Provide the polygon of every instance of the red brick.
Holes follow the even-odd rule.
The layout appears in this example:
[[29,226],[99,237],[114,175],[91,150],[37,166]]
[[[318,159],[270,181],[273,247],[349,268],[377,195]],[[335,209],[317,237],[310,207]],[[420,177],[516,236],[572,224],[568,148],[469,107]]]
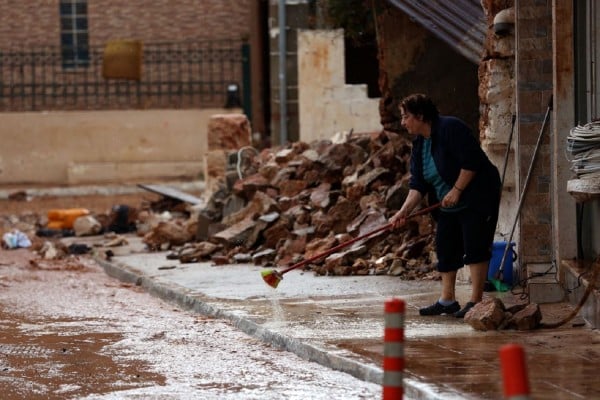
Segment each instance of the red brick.
[[[90,45],[101,45],[111,39],[137,39],[146,42],[168,41],[241,39],[249,36],[250,0],[227,1],[221,0],[156,0],[152,1],[140,0],[104,0],[97,2],[88,2],[88,16]],[[21,47],[37,45],[58,46],[60,41],[59,0],[6,2],[0,3],[0,48],[5,49],[15,46]]]

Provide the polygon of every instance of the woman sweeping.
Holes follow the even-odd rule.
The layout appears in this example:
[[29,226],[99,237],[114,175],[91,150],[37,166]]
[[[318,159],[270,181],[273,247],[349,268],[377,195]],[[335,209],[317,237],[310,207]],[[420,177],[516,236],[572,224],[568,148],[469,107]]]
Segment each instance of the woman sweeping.
[[[418,311],[422,315],[433,315],[450,314],[461,319],[477,303],[482,299],[498,215],[500,198],[501,182],[498,170],[490,161],[465,123],[455,117],[439,115],[438,109],[428,96],[421,94],[413,94],[403,99],[399,105],[403,127],[414,137],[410,167],[409,193],[402,207],[390,220],[395,228],[403,226],[407,218],[427,195],[430,204],[441,202],[442,207],[437,214],[436,249],[438,260],[437,269],[440,273],[442,281],[441,295],[435,303]],[[470,299],[462,309],[455,296],[456,272],[465,265],[469,265],[472,289]]]

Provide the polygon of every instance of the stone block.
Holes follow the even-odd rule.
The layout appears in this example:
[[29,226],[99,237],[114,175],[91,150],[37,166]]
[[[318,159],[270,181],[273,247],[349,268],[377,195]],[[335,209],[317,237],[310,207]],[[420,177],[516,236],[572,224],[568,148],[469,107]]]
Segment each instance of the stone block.
[[251,135],[250,122],[244,114],[216,114],[211,117],[208,126],[208,150],[237,150],[243,147],[251,145]]
[[225,179],[227,168],[227,152],[224,150],[213,150],[207,152],[204,157],[204,167],[205,189],[203,196],[204,200],[207,202],[214,193],[219,190],[220,186],[225,184]]
[[564,290],[558,282],[551,276],[543,276],[529,279],[528,284],[529,301],[532,303],[542,304],[547,303],[555,303],[564,301],[566,295]]
[[539,304],[559,302],[563,301],[565,298],[565,292],[559,283],[556,278],[556,266],[550,263],[528,263],[527,266],[528,290],[530,303],[535,303]]
[[528,305],[524,308],[516,313],[512,316],[509,322],[509,327],[513,327],[518,330],[532,330],[538,328],[540,324],[542,317],[541,311],[538,304],[533,303]]
[[489,298],[485,298],[474,306],[465,316],[464,320],[471,325],[474,329],[482,331],[495,330],[501,325],[505,317],[505,309],[501,300],[491,297]]
[[211,237],[218,242],[217,243],[228,246],[238,246],[243,244],[248,238],[252,232],[256,222],[249,218],[242,220],[220,232],[219,232]]

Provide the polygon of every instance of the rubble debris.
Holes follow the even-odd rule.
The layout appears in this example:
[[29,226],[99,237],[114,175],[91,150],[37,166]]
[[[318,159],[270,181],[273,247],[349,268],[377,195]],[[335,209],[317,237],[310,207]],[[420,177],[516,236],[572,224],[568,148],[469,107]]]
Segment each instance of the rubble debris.
[[194,240],[195,234],[195,226],[190,230],[190,224],[184,223],[178,220],[172,221],[160,221],[157,226],[145,235],[142,240],[151,251],[163,250],[167,250],[175,246],[181,246]]
[[127,240],[124,236],[113,233],[109,233],[104,236],[107,241],[101,244],[102,247],[114,247],[123,246],[129,243],[128,242]]
[[469,323],[475,330],[485,331],[492,330],[496,330],[501,324],[506,317],[505,307],[501,300],[497,298],[492,297],[488,298],[485,298],[480,302],[475,305],[472,309],[468,311],[464,318],[465,322]]
[[528,305],[523,309],[512,315],[508,324],[509,327],[513,327],[518,330],[531,330],[540,327],[542,316],[540,308],[538,304],[533,303]]
[[70,229],[57,229],[41,228],[36,231],[36,236],[40,237],[55,238],[70,237],[75,235],[75,234],[74,230]]
[[42,246],[37,252],[44,260],[48,260],[59,259],[64,258],[68,252],[64,247],[50,241],[45,241]]
[[91,252],[92,248],[86,244],[82,243],[73,243],[68,246],[68,250],[69,254],[76,255],[86,254],[90,252]]
[[487,297],[478,303],[465,315],[464,320],[476,330],[484,331],[493,330],[514,329],[523,331],[537,329],[541,327],[542,314],[539,305],[534,303],[525,305],[521,304],[507,308],[500,299],[493,297]]
[[45,270],[50,271],[81,271],[87,268],[83,262],[75,256],[71,256],[73,257],[64,259],[62,257],[46,259],[34,259],[29,261],[29,267],[35,269]]
[[108,249],[103,253],[101,253],[101,257],[102,257],[107,261],[111,261],[112,257],[114,257],[114,253],[112,250]]
[[142,188],[151,192],[156,193],[162,196],[172,198],[179,201],[188,203],[193,205],[202,204],[203,200],[188,193],[183,192],[174,188],[162,185],[142,184],[138,184],[138,187]]
[[[219,191],[224,177],[229,166],[235,164],[236,179],[240,178],[241,170],[241,164],[243,156],[251,153],[242,151],[251,146],[251,131],[250,122],[245,114],[241,114],[233,113],[231,114],[218,114],[211,116],[207,129],[207,151],[204,156],[204,173],[205,189],[204,200],[211,198],[213,194]],[[235,159],[232,158],[233,154],[235,154]]]
[[72,229],[74,221],[78,218],[82,216],[89,215],[90,211],[84,208],[70,208],[68,209],[52,209],[47,212],[48,221],[46,225],[48,229]]
[[205,241],[198,243],[188,243],[182,247],[173,255],[172,259],[179,259],[181,263],[193,263],[208,260],[210,256],[220,249],[222,247],[214,243]]
[[100,222],[94,217],[90,215],[79,217],[74,221],[73,226],[73,230],[76,236],[92,236],[100,234],[102,232],[103,228]]
[[3,236],[2,247],[7,249],[24,248],[31,247],[32,243],[28,236],[24,233],[16,229],[6,233]]
[[[212,122],[212,146],[206,156],[211,168],[209,195],[201,205],[183,201],[179,194],[163,193],[163,199],[137,207],[117,204],[107,214],[85,215],[98,221],[103,228],[99,233],[114,232],[119,233],[136,232],[149,251],[170,251],[168,258],[187,263],[209,260],[218,265],[239,262],[285,267],[330,249],[334,246],[385,224],[401,205],[408,194],[409,162],[412,141],[406,135],[388,131],[353,133],[338,141],[320,140],[309,143],[298,142],[259,151],[249,151],[249,129],[246,119],[239,116],[217,116]],[[435,269],[436,258],[433,243],[434,221],[429,214],[412,218],[403,229],[384,232],[357,243],[353,247],[307,264],[304,269],[313,271],[318,275],[374,275],[388,274],[404,279],[440,279]],[[93,234],[98,226],[93,223],[87,228],[73,233],[78,235]],[[114,236],[106,246],[123,244],[123,237]],[[66,230],[37,232],[60,237]],[[213,163],[212,158],[218,151],[221,161]],[[221,136],[232,127],[236,132]]]
[[22,190],[19,190],[8,194],[8,200],[13,201],[28,201],[29,197],[26,191]]
[[[409,138],[397,133],[382,131],[348,135],[345,141],[318,140],[312,143],[295,142],[284,147],[265,149],[255,155],[244,171],[222,171],[218,190],[214,191],[197,217],[196,243],[186,244],[186,248],[179,253],[181,262],[209,258],[217,265],[234,262],[246,262],[284,266],[309,258],[338,244],[385,224],[401,205],[408,194],[408,176],[411,145]],[[320,275],[360,275],[389,274],[405,279],[440,279],[434,269],[436,260],[433,244],[434,221],[427,215],[410,221],[405,228],[372,237],[342,252],[334,253],[305,267]],[[149,246],[155,249],[169,247],[155,239]],[[217,245],[206,252],[207,243]]]
[[137,209],[124,204],[120,204],[112,207],[111,211],[108,218],[109,218],[106,230],[117,233],[127,233],[137,231],[136,222],[138,213]]

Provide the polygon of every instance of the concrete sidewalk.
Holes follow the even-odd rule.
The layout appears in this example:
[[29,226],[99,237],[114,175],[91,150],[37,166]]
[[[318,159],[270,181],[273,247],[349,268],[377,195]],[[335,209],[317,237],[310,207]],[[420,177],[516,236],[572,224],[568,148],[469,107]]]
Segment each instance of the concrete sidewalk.
[[[432,303],[439,295],[439,282],[402,281],[394,276],[316,277],[312,272],[292,271],[286,275],[276,290],[266,285],[259,274],[263,267],[251,265],[214,266],[209,263],[180,264],[178,260],[168,260],[165,253],[147,253],[138,237],[128,237],[130,245],[110,249],[116,254],[110,262],[99,260],[109,275],[140,286],[150,293],[185,309],[228,320],[239,329],[270,344],[295,353],[304,358],[350,374],[360,379],[377,383],[382,383],[384,301],[396,296],[407,301],[407,310],[405,326],[406,348],[405,395],[411,399],[499,399],[503,397],[498,351],[502,344],[519,343],[525,347],[532,398],[575,399],[600,398],[600,385],[596,384],[600,346],[600,334],[586,325],[569,323],[558,329],[521,332],[510,331],[477,332],[461,320],[450,316],[422,317],[418,315],[418,308]],[[558,320],[572,309],[568,304],[542,305],[545,323]],[[461,283],[458,287],[458,299],[463,305],[469,298],[469,286]],[[509,293],[493,293],[509,305],[519,300]],[[82,238],[71,238],[81,243]]]

